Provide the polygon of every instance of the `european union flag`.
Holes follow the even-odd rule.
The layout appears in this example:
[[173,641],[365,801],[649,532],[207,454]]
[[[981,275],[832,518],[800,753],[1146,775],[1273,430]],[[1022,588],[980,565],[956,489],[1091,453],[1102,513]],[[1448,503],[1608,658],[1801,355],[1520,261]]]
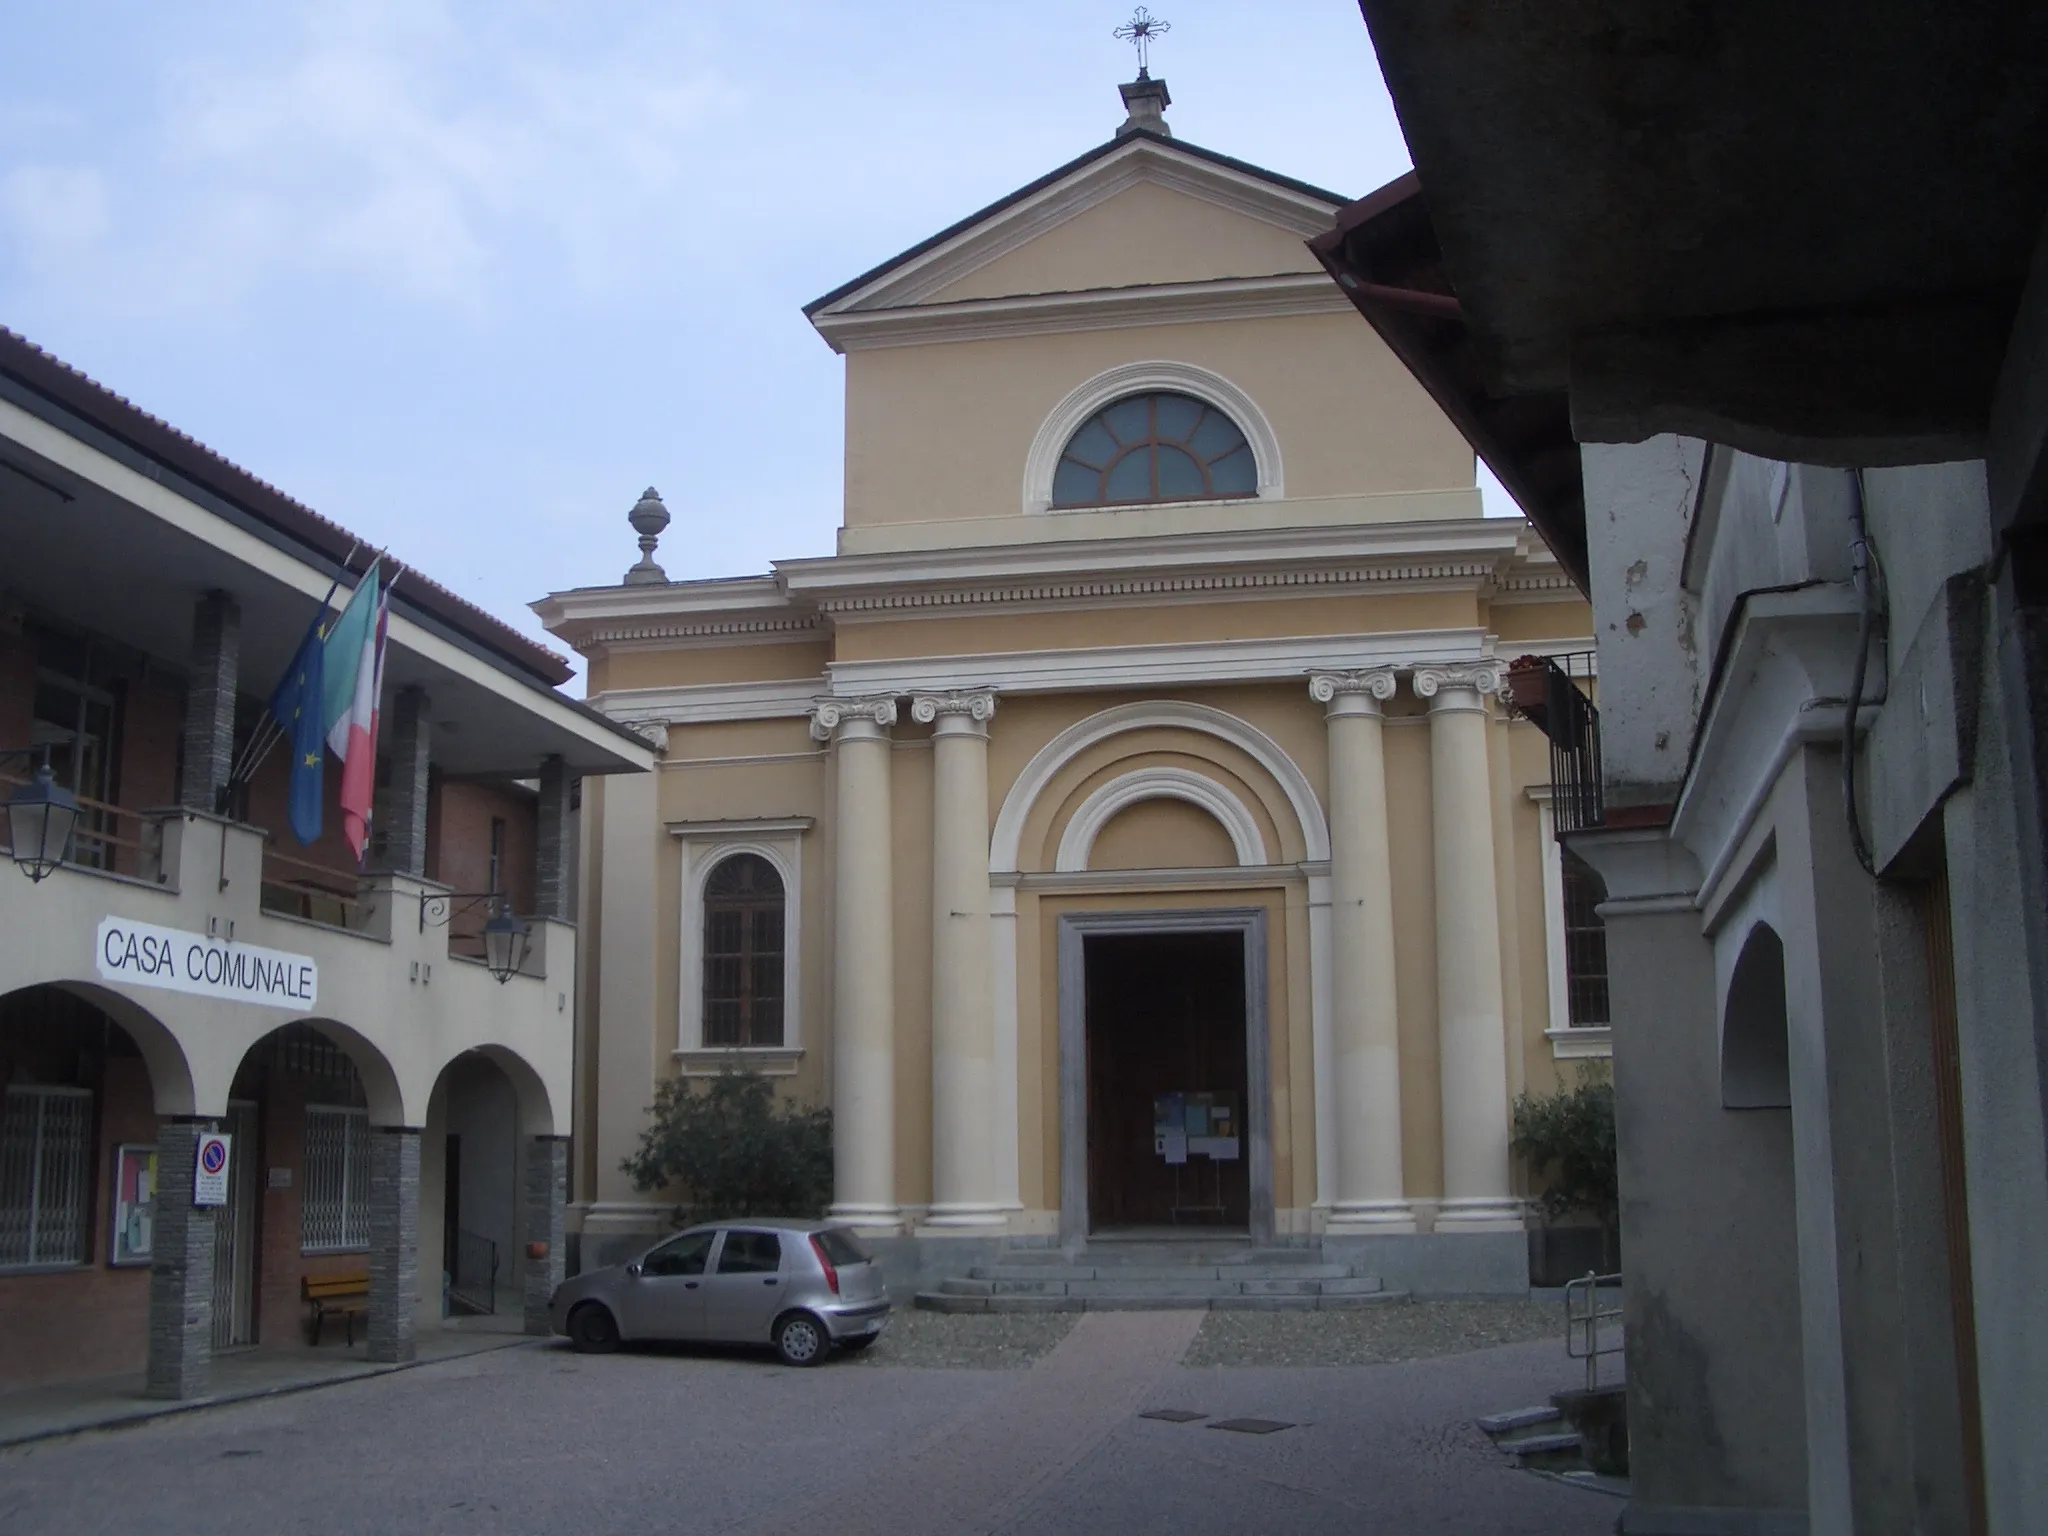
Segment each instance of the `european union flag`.
[[321,620],[327,618],[324,604],[322,613],[309,630],[269,703],[270,712],[284,729],[292,752],[289,783],[289,821],[300,844],[311,845],[321,834],[325,760],[324,685],[324,639]]

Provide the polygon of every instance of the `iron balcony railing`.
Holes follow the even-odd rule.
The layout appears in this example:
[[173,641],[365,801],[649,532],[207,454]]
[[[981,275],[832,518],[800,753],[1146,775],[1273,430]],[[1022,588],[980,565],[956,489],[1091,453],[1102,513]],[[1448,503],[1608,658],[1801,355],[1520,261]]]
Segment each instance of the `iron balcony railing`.
[[1512,663],[1506,676],[1506,692],[1513,708],[1543,731],[1550,743],[1552,808],[1556,836],[1603,826],[1605,819],[1598,710],[1580,682],[1593,677],[1594,653],[1585,652],[1549,657],[1525,656]]

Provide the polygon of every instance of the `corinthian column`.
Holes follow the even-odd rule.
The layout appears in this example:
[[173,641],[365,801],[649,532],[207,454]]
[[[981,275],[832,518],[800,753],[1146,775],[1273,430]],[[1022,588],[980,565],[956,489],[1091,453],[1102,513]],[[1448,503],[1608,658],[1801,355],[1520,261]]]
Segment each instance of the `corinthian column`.
[[833,1105],[835,1196],[831,1213],[871,1235],[893,1235],[902,1229],[895,1187],[893,902],[889,728],[898,718],[894,697],[817,700],[810,713],[813,738],[836,741]]
[[1498,907],[1496,898],[1485,696],[1501,687],[1500,666],[1488,662],[1416,668],[1413,689],[1430,706],[1439,1030],[1445,1198],[1438,1217],[1438,1230],[1492,1231],[1521,1229],[1520,1205],[1509,1190],[1509,1123]]
[[1398,1021],[1381,707],[1397,688],[1394,671],[1384,668],[1310,677],[1310,695],[1326,705],[1331,849],[1331,937],[1333,972],[1333,1046],[1336,1168],[1328,1226],[1331,1236],[1413,1232],[1414,1218],[1403,1185]]
[[988,873],[987,722],[995,711],[992,691],[918,695],[912,701],[913,719],[934,725],[933,947],[932,951],[933,1189],[928,1225],[933,1229],[986,1228],[1004,1225],[994,1150],[996,1069]]

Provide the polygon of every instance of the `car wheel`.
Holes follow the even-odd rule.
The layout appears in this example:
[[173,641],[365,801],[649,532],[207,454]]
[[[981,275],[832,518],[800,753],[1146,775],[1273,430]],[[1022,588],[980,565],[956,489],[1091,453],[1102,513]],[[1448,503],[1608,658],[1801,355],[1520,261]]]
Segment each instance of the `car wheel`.
[[872,1334],[852,1337],[839,1341],[839,1348],[852,1353],[859,1353],[866,1350],[876,1342],[880,1335]]
[[616,1349],[621,1339],[614,1318],[603,1305],[588,1302],[574,1311],[569,1318],[567,1331],[574,1348],[581,1353],[606,1353]]
[[779,1321],[774,1331],[773,1342],[778,1355],[785,1364],[797,1367],[812,1367],[822,1364],[828,1353],[831,1341],[823,1325],[809,1313],[790,1313]]

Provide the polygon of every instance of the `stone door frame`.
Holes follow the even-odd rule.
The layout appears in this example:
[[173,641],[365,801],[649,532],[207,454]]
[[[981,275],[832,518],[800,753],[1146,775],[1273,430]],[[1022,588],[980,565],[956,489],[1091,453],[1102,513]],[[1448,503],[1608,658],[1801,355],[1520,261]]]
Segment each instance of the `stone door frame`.
[[1244,944],[1246,1079],[1245,1137],[1249,1184],[1249,1232],[1254,1245],[1270,1244],[1275,1236],[1271,1106],[1270,1023],[1268,1003],[1267,912],[1262,906],[1165,910],[1063,913],[1059,918],[1057,947],[1059,1022],[1060,1166],[1059,1240],[1063,1249],[1077,1249],[1089,1236],[1088,1190],[1085,939],[1094,936],[1134,936],[1236,933]]

